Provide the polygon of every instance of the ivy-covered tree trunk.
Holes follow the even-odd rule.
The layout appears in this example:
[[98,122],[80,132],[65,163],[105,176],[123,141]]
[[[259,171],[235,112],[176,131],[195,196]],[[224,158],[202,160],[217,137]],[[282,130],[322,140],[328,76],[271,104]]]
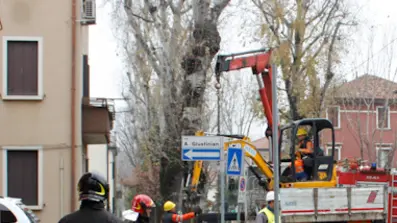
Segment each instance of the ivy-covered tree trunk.
[[[203,101],[206,84],[206,75],[212,60],[220,48],[221,37],[218,31],[217,24],[219,16],[230,0],[222,0],[214,1],[213,7],[210,7],[211,0],[196,0],[191,2],[193,3],[193,31],[187,44],[187,49],[181,65],[184,72],[184,77],[182,91],[182,97],[174,100],[181,100],[182,108],[180,112],[181,120],[174,120],[179,122],[181,131],[178,139],[174,139],[165,144],[166,147],[175,149],[172,151],[168,151],[168,160],[163,159],[161,177],[161,182],[170,182],[161,186],[161,192],[165,198],[171,194],[177,195],[180,189],[182,179],[186,176],[189,169],[188,163],[174,162],[169,162],[170,155],[176,159],[180,160],[180,143],[181,135],[194,135],[196,131],[202,128]],[[175,201],[177,201],[178,196],[172,196]]]

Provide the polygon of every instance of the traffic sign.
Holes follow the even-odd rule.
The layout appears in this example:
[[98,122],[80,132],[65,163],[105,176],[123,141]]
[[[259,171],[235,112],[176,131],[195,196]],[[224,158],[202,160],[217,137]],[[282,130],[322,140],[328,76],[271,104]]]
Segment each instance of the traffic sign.
[[238,176],[240,176],[242,172],[242,167],[243,153],[241,148],[235,148],[231,147],[228,149],[227,164],[227,175]]
[[240,179],[239,186],[238,199],[238,203],[244,203],[246,200],[246,181],[244,176],[241,176]]
[[246,188],[246,184],[245,179],[244,177],[240,177],[240,182],[239,186],[240,184],[239,188],[241,192],[245,192]]
[[221,160],[221,151],[223,148],[222,137],[206,136],[182,136],[182,152],[181,157],[183,161],[196,161],[200,160],[205,161],[217,161]]

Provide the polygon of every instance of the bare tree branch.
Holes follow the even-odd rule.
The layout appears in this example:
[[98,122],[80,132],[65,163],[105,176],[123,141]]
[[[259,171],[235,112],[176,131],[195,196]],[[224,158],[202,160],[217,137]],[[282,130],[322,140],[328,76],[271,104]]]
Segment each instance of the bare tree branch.
[[267,24],[265,25],[270,32],[264,32],[264,38],[268,45],[272,46],[277,45],[279,47],[276,53],[275,62],[280,65],[282,71],[289,111],[290,113],[289,117],[295,120],[305,117],[317,116],[324,111],[324,103],[327,96],[326,93],[330,86],[334,77],[332,68],[337,62],[336,58],[339,52],[343,49],[340,41],[345,30],[339,28],[343,25],[352,25],[349,10],[342,5],[342,1],[336,0],[302,1],[303,0],[289,1],[281,1],[251,0],[260,11],[262,16]]

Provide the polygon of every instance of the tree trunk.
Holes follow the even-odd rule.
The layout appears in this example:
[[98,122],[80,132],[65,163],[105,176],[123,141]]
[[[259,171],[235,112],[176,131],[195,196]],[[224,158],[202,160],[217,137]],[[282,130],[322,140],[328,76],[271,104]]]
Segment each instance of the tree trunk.
[[[175,160],[180,160],[180,148],[180,141],[181,135],[194,135],[196,131],[200,130],[202,126],[203,101],[206,84],[206,74],[213,58],[219,50],[221,38],[217,26],[217,22],[220,14],[230,0],[225,0],[219,1],[210,9],[208,0],[196,0],[194,3],[194,27],[191,38],[187,45],[188,49],[184,57],[181,65],[184,72],[184,77],[182,91],[182,109],[180,117],[180,133],[177,138],[168,141],[164,144],[165,148],[174,148],[176,152],[171,152]],[[187,168],[193,163],[172,162],[170,156],[168,160],[162,159],[161,182],[171,182],[167,185],[161,185],[161,192],[164,197],[169,197],[170,194],[174,194],[177,196],[172,196],[174,201],[178,201],[179,193],[182,179],[186,176],[191,168]]]

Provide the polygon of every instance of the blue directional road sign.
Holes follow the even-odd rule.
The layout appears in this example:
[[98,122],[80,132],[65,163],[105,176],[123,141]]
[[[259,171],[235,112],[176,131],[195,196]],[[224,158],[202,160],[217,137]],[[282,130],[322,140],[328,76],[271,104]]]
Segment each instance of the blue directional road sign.
[[240,176],[242,172],[242,166],[243,152],[241,148],[235,148],[231,147],[228,149],[227,162],[227,175],[236,176]]
[[223,141],[222,137],[206,136],[182,136],[182,152],[181,157],[183,161],[217,161],[221,160],[221,151],[223,148]]

